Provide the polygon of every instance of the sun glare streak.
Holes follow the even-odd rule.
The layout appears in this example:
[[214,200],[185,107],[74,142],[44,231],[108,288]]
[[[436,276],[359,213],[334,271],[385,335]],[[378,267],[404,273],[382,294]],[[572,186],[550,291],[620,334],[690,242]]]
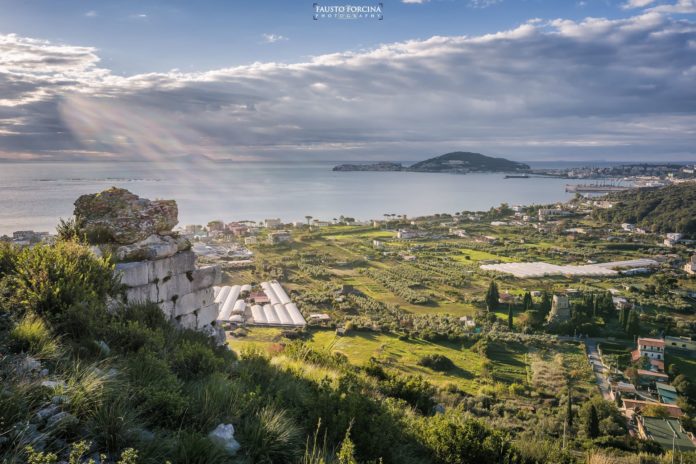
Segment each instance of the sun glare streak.
[[212,168],[214,164],[207,153],[216,153],[218,148],[210,145],[209,139],[203,144],[204,136],[194,129],[184,124],[173,114],[138,104],[106,97],[96,97],[74,94],[61,99],[59,107],[61,117],[75,138],[87,149],[116,153],[125,160],[146,161],[170,170],[174,169],[182,182],[189,191],[193,191],[205,182],[206,167]]

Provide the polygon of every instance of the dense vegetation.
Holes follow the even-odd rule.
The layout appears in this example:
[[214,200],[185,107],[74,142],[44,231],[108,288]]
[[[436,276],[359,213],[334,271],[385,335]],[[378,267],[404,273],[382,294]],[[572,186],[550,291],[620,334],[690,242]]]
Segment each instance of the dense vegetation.
[[614,223],[631,223],[650,231],[662,233],[677,232],[691,234],[696,234],[696,183],[682,183],[660,188],[643,188],[636,190],[631,190],[611,195],[607,199],[616,202],[612,208],[596,210],[594,214],[597,218]]
[[[397,374],[379,365],[353,367],[342,356],[316,351],[299,341],[283,343],[274,358],[257,351],[244,352],[239,360],[225,347],[217,347],[203,334],[173,327],[156,305],[131,305],[107,312],[107,298],[120,290],[114,283],[109,260],[94,257],[87,249],[73,242],[62,242],[55,246],[40,245],[20,250],[4,245],[0,249],[0,275],[3,294],[0,373],[3,387],[0,404],[0,455],[4,462],[52,463],[71,454],[77,463],[93,459],[103,462],[141,463],[306,462],[427,462],[450,463],[487,462],[546,462],[528,458],[516,448],[509,433],[491,429],[460,405],[434,417],[436,389],[422,378]],[[220,423],[234,423],[242,450],[232,458],[206,435]],[[302,375],[296,369],[322,370],[328,374],[313,380]]]

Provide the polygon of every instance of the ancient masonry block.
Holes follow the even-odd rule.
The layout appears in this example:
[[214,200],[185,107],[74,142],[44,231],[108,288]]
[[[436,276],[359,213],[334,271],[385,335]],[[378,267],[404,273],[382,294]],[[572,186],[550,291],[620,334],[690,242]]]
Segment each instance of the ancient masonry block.
[[158,304],[166,316],[183,328],[202,330],[219,337],[219,329],[214,326],[218,313],[218,304],[214,302],[214,286],[221,282],[221,269],[217,266],[196,267],[196,256],[190,249],[190,243],[171,231],[177,221],[178,210],[175,202],[166,200],[152,201],[140,198],[126,190],[113,188],[98,194],[81,196],[76,203],[75,215],[83,226],[83,231],[89,240],[93,240],[98,253],[110,252],[119,262],[114,268],[124,288],[125,302],[153,302]]

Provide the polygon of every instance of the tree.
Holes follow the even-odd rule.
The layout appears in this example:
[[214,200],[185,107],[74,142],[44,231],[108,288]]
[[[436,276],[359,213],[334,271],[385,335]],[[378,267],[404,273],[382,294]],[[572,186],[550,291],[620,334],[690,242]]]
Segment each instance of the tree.
[[508,329],[512,331],[513,329],[513,313],[512,306],[513,305],[509,304],[508,313]]
[[544,291],[542,295],[540,306],[540,313],[542,317],[544,321],[550,312],[552,307],[552,303],[551,298],[548,292]]
[[598,437],[600,433],[599,426],[599,419],[596,407],[592,403],[587,411],[584,423],[584,429],[585,433],[588,437],[593,439]]
[[523,309],[526,311],[533,309],[533,300],[531,295],[530,292],[526,292],[523,297],[522,306],[523,304]]
[[572,393],[571,386],[569,383],[568,388],[568,396],[567,403],[566,418],[566,422],[568,429],[572,428],[573,422],[572,398]]
[[499,308],[499,299],[500,298],[497,283],[493,280],[492,280],[487,291],[485,299],[486,305],[488,311],[493,311]]
[[640,324],[639,317],[635,310],[631,310],[628,316],[628,320],[626,326],[626,332],[629,336],[634,337],[638,335],[640,331]]
[[314,217],[310,215],[306,215],[305,218],[307,222],[308,227],[310,224],[310,222],[313,218]]

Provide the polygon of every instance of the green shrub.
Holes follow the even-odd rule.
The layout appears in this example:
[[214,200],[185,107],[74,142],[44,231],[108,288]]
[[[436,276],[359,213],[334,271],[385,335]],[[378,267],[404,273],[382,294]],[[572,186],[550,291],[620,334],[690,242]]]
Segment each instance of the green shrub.
[[239,429],[239,436],[243,452],[246,458],[255,463],[271,463],[292,462],[301,455],[303,440],[300,428],[293,422],[284,410],[280,410],[270,407],[265,407],[256,414],[246,417]]
[[185,388],[188,394],[187,408],[184,422],[187,426],[202,430],[211,430],[220,423],[231,421],[233,417],[238,417],[240,413],[240,406],[243,399],[243,392],[238,384],[231,381],[221,374],[214,374],[204,379],[193,382]]
[[136,410],[130,405],[127,399],[117,395],[110,395],[90,412],[87,421],[87,429],[90,437],[100,449],[111,453],[119,451],[131,445],[136,437],[140,424]]
[[126,364],[126,372],[131,384],[131,403],[141,409],[143,418],[148,424],[164,427],[177,427],[181,422],[181,417],[187,404],[187,400],[182,392],[181,382],[171,370],[166,361],[157,357],[154,353],[143,350],[129,358]]
[[229,462],[229,458],[224,450],[212,442],[204,435],[197,433],[182,431],[176,436],[175,445],[171,462],[173,464],[223,464]]
[[18,254],[12,279],[15,299],[26,310],[31,311],[57,325],[60,330],[66,332],[76,339],[92,334],[98,319],[104,317],[106,297],[117,293],[119,284],[113,274],[113,267],[106,258],[98,258],[86,248],[74,242],[60,242],[54,246],[42,245],[22,249]]
[[459,410],[452,414],[436,415],[423,422],[422,440],[432,452],[434,462],[445,464],[473,464],[493,462],[514,462],[511,457],[514,453],[507,439],[503,433],[487,428],[482,421],[465,417]]
[[11,244],[6,242],[0,241],[0,278],[6,275],[14,273],[17,257],[19,252],[18,248]]
[[109,324],[107,334],[107,340],[110,347],[123,352],[135,352],[143,348],[152,351],[161,350],[165,343],[164,337],[161,331],[151,329],[139,321],[128,320],[126,321],[117,321]]
[[211,347],[198,343],[187,340],[183,340],[177,347],[172,356],[171,365],[174,372],[181,378],[187,380],[192,380],[224,370],[225,366],[224,360],[216,356]]
[[420,376],[395,376],[386,381],[381,382],[379,386],[381,392],[385,395],[404,400],[423,414],[429,414],[435,405],[433,397],[436,391],[433,386]]
[[14,328],[10,331],[10,339],[12,348],[18,352],[26,352],[39,359],[50,359],[56,357],[59,352],[59,344],[44,321],[34,314],[27,313]]
[[455,367],[454,363],[447,357],[443,355],[437,354],[430,354],[421,358],[418,362],[419,365],[427,367],[437,371],[448,371],[454,369]]

